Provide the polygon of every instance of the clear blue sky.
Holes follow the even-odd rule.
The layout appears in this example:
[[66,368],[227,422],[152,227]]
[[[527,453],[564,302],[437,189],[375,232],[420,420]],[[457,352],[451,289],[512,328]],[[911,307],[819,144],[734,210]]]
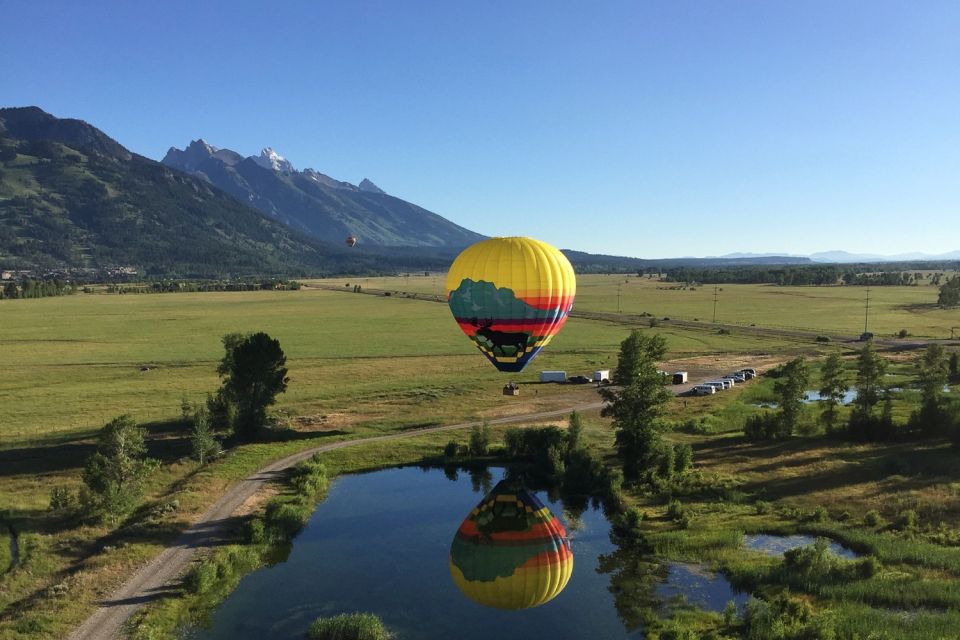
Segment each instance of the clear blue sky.
[[803,253],[839,248],[857,252],[946,251],[960,249],[960,1],[847,1],[490,1],[106,2],[0,0],[0,106],[38,105],[57,116],[86,119],[134,151],[154,159],[197,138],[249,155],[271,145],[300,168],[311,167],[354,184],[367,176],[384,189],[486,235],[531,235],[565,248],[646,257],[777,251]]

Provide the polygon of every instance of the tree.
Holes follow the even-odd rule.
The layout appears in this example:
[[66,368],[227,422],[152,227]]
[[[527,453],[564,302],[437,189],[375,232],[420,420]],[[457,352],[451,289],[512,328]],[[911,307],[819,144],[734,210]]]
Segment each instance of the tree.
[[567,447],[568,451],[574,451],[584,446],[583,439],[583,430],[584,428],[582,416],[578,411],[572,411],[569,417],[567,436]]
[[882,435],[881,430],[882,425],[875,415],[874,411],[876,406],[882,398],[884,389],[882,382],[887,368],[887,361],[877,355],[873,349],[872,344],[868,342],[861,350],[858,356],[857,365],[856,386],[857,394],[854,404],[854,409],[850,418],[849,429],[852,434],[865,439],[875,439]]
[[911,429],[918,429],[930,435],[941,435],[949,430],[951,421],[944,402],[943,389],[947,383],[949,376],[948,363],[943,346],[936,343],[930,343],[927,347],[923,355],[917,364],[918,385],[921,393],[921,404],[918,410],[911,414],[910,425]]
[[286,390],[288,380],[285,356],[278,341],[262,331],[251,335],[229,334],[222,338],[226,353],[217,371],[224,379],[222,388],[224,395],[236,408],[236,416],[233,422],[234,433],[240,438],[246,440],[253,439],[266,425],[266,408],[275,403],[276,395]]
[[941,285],[938,300],[938,305],[945,308],[960,306],[960,276],[954,276]]
[[821,367],[821,383],[819,391],[821,401],[824,405],[822,416],[826,431],[828,434],[833,432],[835,426],[837,405],[841,403],[847,390],[847,382],[845,378],[842,359],[839,353],[832,353],[823,363]]
[[214,436],[209,415],[204,408],[197,409],[193,416],[191,435],[191,444],[194,456],[202,466],[211,459],[219,455],[222,451],[219,440]]
[[613,377],[614,387],[605,387],[599,392],[609,404],[602,411],[603,416],[613,418],[613,425],[616,430],[616,445],[623,461],[624,475],[635,479],[645,467],[652,467],[656,453],[661,449],[660,432],[663,428],[660,419],[672,394],[664,387],[664,380],[657,370],[656,363],[666,354],[666,343],[661,335],[646,336],[635,330],[622,342],[617,366]]
[[793,434],[799,424],[799,420],[803,407],[803,400],[809,380],[809,373],[803,358],[797,358],[787,363],[782,369],[782,375],[777,380],[774,386],[774,391],[778,395],[780,407],[779,427],[775,436],[779,438],[786,438]]
[[137,425],[129,415],[121,415],[105,425],[99,435],[97,450],[87,461],[83,474],[83,480],[87,489],[83,497],[87,512],[92,515],[102,515],[114,519],[131,510],[142,496],[144,481],[157,466],[157,462],[146,457],[145,430]]
[[950,381],[953,382],[960,380],[960,352],[955,351],[950,354],[948,369]]
[[484,421],[482,425],[474,425],[471,429],[468,448],[470,454],[474,456],[485,456],[488,452],[491,436],[491,428],[488,422]]

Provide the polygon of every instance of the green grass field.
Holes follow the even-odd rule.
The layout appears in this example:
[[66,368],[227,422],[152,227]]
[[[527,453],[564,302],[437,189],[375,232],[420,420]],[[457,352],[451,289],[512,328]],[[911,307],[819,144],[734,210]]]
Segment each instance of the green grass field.
[[[856,336],[863,332],[867,287],[849,286],[817,287],[813,286],[735,285],[718,286],[716,322],[721,323],[819,331]],[[578,276],[575,310],[613,313],[619,310],[626,314],[648,313],[658,318],[668,317],[689,320],[711,321],[713,317],[714,286],[710,285],[681,289],[682,284],[635,276],[590,274]],[[960,337],[960,314],[955,310],[940,309],[936,305],[939,288],[929,285],[870,288],[869,330],[879,335],[891,336],[903,329],[916,336],[948,338],[952,326]],[[444,296],[446,274],[426,275],[421,274],[391,278],[346,278],[314,281],[318,284],[339,286],[360,284],[363,288],[411,292],[424,295]]]
[[[314,284],[340,289],[141,295],[80,294],[58,298],[0,301],[0,509],[19,529],[24,567],[0,578],[0,638],[57,638],[84,616],[99,590],[108,589],[170,540],[182,526],[212,502],[227,485],[282,455],[323,442],[399,429],[576,404],[596,397],[588,386],[527,385],[519,399],[500,395],[504,381],[535,382],[541,369],[563,369],[573,374],[614,367],[619,344],[632,327],[627,322],[573,318],[525,374],[499,374],[457,329],[445,304],[398,295],[354,295],[346,284],[426,296],[443,287],[443,275],[385,279],[320,280]],[[676,434],[698,446],[703,466],[714,474],[793,489],[777,499],[800,508],[835,503],[852,512],[869,503],[855,481],[824,488],[816,478],[832,465],[854,477],[860,468],[877,475],[897,452],[868,447],[854,456],[835,452],[827,445],[799,440],[790,448],[758,452],[736,439],[735,431],[770,391],[760,383],[722,396],[674,401],[671,410],[676,421],[702,418],[709,427],[705,435]],[[288,357],[290,385],[274,410],[303,437],[286,442],[243,446],[203,471],[188,459],[180,419],[181,399],[197,404],[220,385],[215,370],[222,353],[220,338],[227,333],[260,330],[278,338]],[[148,488],[149,505],[176,498],[181,507],[152,534],[107,552],[97,541],[112,531],[106,526],[65,526],[46,511],[52,486],[77,486],[97,428],[122,412],[149,426],[162,467]],[[717,321],[855,334],[862,330],[862,289],[727,285],[720,294]],[[619,284],[623,313],[710,320],[713,288],[682,291],[657,289],[662,283],[620,276],[582,276],[576,309],[615,312]],[[762,357],[772,361],[803,353],[813,355],[838,346],[734,332],[725,336],[708,326],[698,330],[665,326],[657,329],[667,338],[670,358],[681,363],[699,359],[717,366]],[[913,335],[949,336],[949,325],[960,325],[958,314],[930,308],[937,291],[932,287],[873,288],[870,329],[891,334],[904,328]],[[330,470],[368,468],[414,460],[459,434],[424,437],[390,446],[353,449],[328,463]],[[888,480],[883,487],[897,498],[884,504],[892,509],[958,499],[947,487],[956,479],[939,468],[930,481]],[[696,527],[742,528],[743,514],[734,509],[730,517],[698,519]],[[613,434],[595,414],[590,439],[598,448],[609,450]],[[955,527],[960,509],[950,505],[939,516]],[[51,600],[45,594],[53,586],[70,595]],[[707,499],[694,508],[708,515],[713,508]],[[911,371],[906,362],[893,370],[902,377]],[[820,458],[799,455],[813,446]],[[898,404],[896,417],[903,419],[908,409]]]

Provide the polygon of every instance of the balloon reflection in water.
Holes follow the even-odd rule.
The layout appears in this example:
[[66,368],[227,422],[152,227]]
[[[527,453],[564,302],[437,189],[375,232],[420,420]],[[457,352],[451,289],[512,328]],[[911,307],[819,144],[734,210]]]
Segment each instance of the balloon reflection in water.
[[542,605],[557,596],[569,582],[573,568],[573,558],[569,541],[563,525],[535,496],[509,481],[500,481],[461,524],[451,546],[449,564],[453,581],[466,596],[479,604],[500,609],[522,609]]

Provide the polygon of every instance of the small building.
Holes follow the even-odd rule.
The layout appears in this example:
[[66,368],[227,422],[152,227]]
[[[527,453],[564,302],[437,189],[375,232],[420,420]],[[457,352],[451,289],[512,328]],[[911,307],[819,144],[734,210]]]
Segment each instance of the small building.
[[673,372],[672,379],[672,383],[676,385],[677,384],[685,384],[688,379],[688,372],[684,371]]
[[564,382],[568,379],[565,371],[540,371],[540,382]]

